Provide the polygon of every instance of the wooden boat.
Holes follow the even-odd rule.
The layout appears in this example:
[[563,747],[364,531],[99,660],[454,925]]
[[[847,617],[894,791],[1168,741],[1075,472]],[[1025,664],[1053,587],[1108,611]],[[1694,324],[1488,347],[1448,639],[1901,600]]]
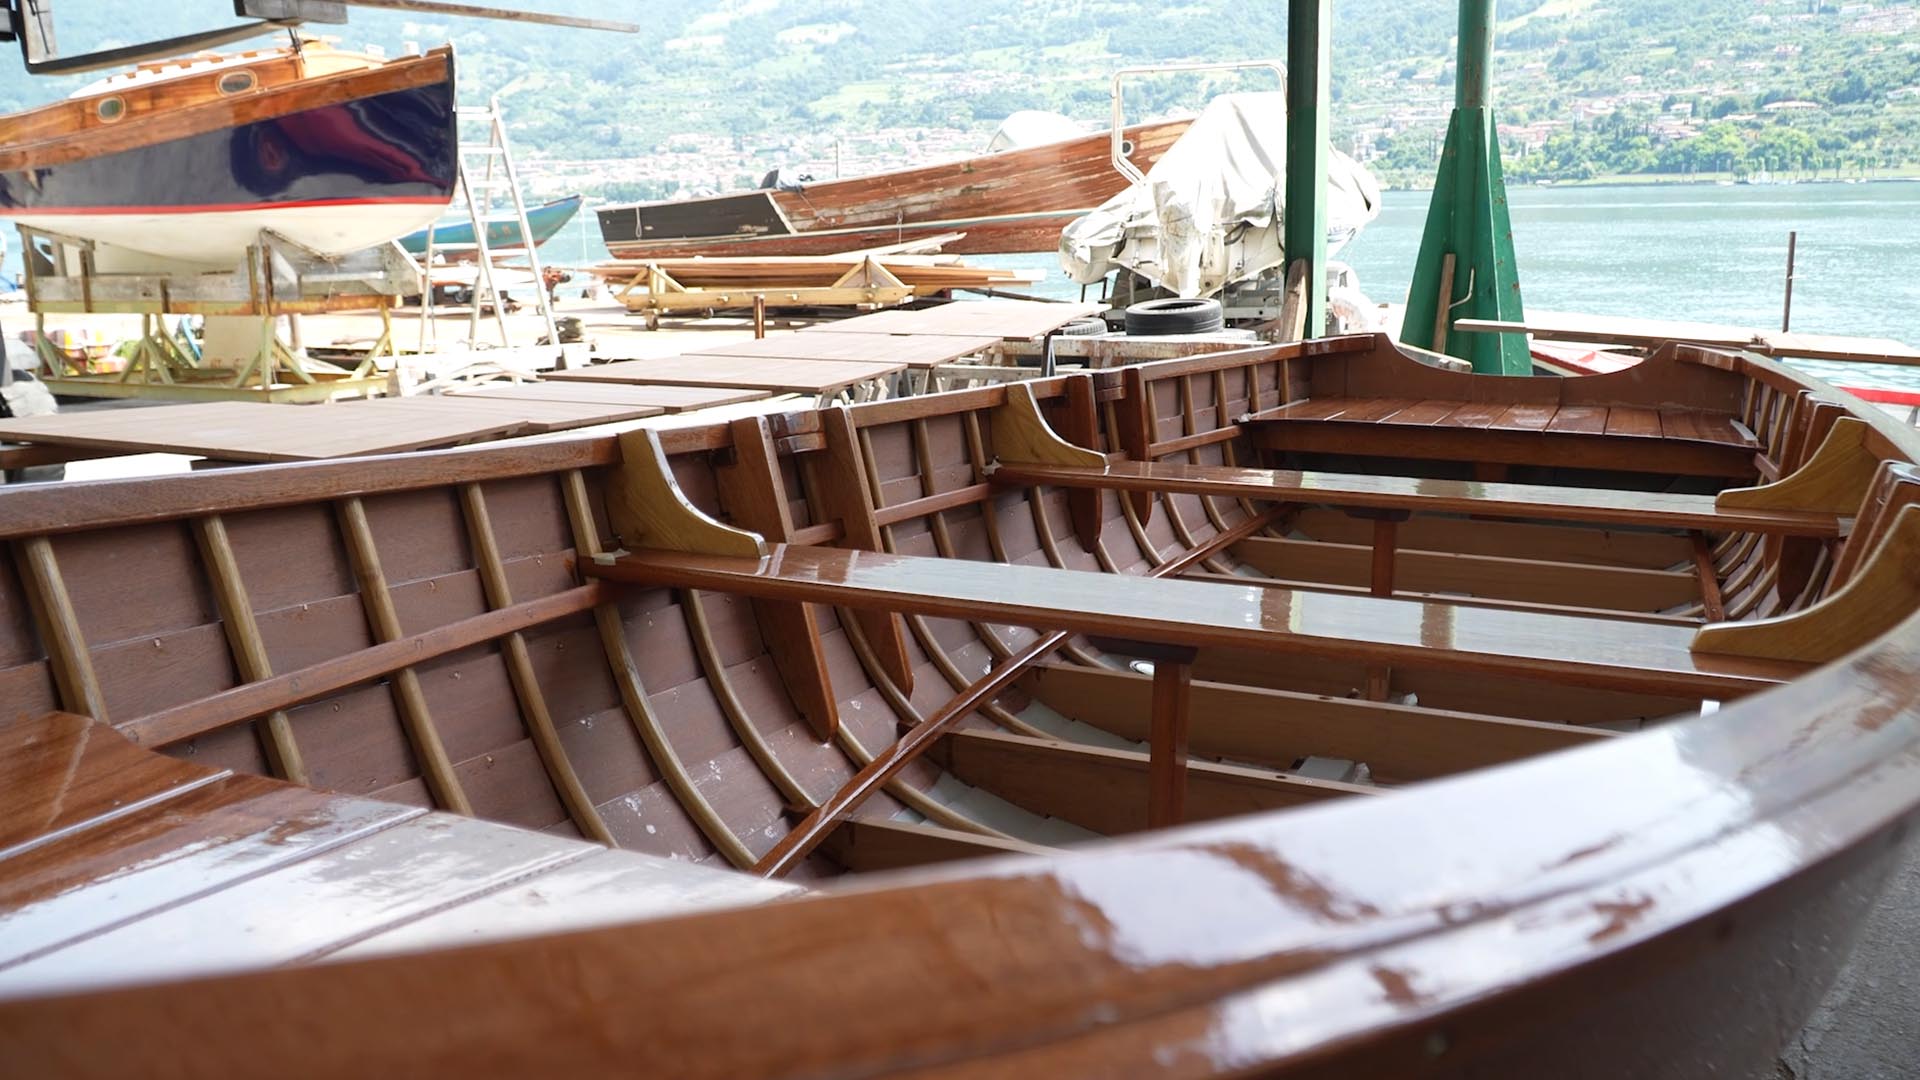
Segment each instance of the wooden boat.
[[1569,379],[1484,377],[1422,367],[1381,337],[1248,349],[991,388],[686,427],[379,458],[0,491],[0,532],[14,555],[0,579],[0,1043],[21,1075],[446,1073],[603,1075],[1754,1076],[1819,999],[1920,807],[1919,435],[1779,364],[1745,354],[1671,346],[1621,374]]
[[453,55],[447,47],[418,56],[386,60],[307,42],[301,46],[151,63],[94,84],[70,99],[0,118],[0,219],[96,242],[103,270],[161,262],[231,268],[266,229],[327,257],[379,245],[434,221],[448,206],[456,174]]
[[[416,255],[425,255],[430,231],[437,252],[444,252],[449,259],[473,261],[475,257],[473,224],[469,221],[453,218],[402,236],[398,241],[405,250]],[[584,196],[574,194],[527,209],[527,223],[536,247],[548,241],[577,214]],[[526,243],[516,217],[509,213],[487,218],[487,243],[490,251],[505,253],[524,250]]]
[[[835,254],[957,231],[966,233],[944,249],[957,254],[1053,251],[1062,227],[1128,186],[1110,162],[1110,132],[1097,134],[934,165],[788,188],[774,187],[702,198],[606,206],[597,211],[603,240],[615,259],[647,259],[710,255],[792,255]],[[1186,129],[1191,121],[1180,120],[1130,126],[1123,133],[1132,146],[1128,158],[1144,172]]]

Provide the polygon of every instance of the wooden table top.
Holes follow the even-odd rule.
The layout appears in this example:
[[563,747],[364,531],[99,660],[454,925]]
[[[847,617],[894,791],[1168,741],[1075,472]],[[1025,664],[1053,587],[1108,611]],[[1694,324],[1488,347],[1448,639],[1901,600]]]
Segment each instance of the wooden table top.
[[652,407],[671,414],[762,399],[772,396],[765,390],[672,386],[653,386],[571,380],[487,384],[453,391],[446,396],[531,401],[564,401]]
[[525,428],[525,418],[482,409],[427,409],[375,408],[372,402],[340,402],[322,405],[293,405],[230,401],[133,408],[110,408],[0,421],[0,440],[122,451],[129,453],[178,453],[231,461],[288,461],[375,454],[443,446],[501,435]]
[[772,358],[716,356],[677,356],[643,360],[628,361],[550,373],[548,379],[582,381],[757,389],[789,393],[822,394],[906,371],[909,365],[899,362],[842,361],[802,361]]
[[1766,688],[1802,674],[1812,665],[1693,653],[1693,627],[1256,586],[1203,582],[778,544],[760,559],[643,551],[581,566],[589,576],[639,584],[712,589],[766,599],[796,600],[1123,637],[1159,643],[1239,648],[1547,679],[1562,684],[1723,700]]
[[405,410],[411,413],[437,415],[486,415],[520,422],[514,433],[536,434],[606,423],[622,422],[661,414],[664,410],[658,406],[554,400],[532,400],[446,395],[376,399],[367,405],[386,410]]
[[1257,413],[1254,420],[1341,422],[1443,428],[1468,428],[1675,439],[1754,448],[1752,436],[1735,425],[1733,415],[1683,410],[1658,410],[1644,407],[1535,404],[1382,398],[1314,397]]
[[1832,539],[1841,535],[1837,514],[1718,506],[1713,496],[1671,493],[1309,471],[1279,470],[1165,462],[1147,463],[1124,461],[1097,467],[1003,465],[993,473],[993,482],[1017,485],[1057,485],[1128,491],[1165,491],[1330,505],[1351,508],[1410,510],[1729,532],[1742,531]]
[[888,310],[808,328],[801,333],[860,333],[995,336],[1008,340],[1031,340],[1073,321],[1103,311],[1106,305],[1098,303],[1060,303],[1003,299],[989,299],[977,301],[957,301],[936,307],[916,310]]
[[700,349],[686,355],[697,356],[780,358],[810,361],[842,361],[899,362],[916,369],[932,368],[993,347],[1002,340],[997,336],[923,334],[846,333],[819,331],[804,333],[786,333],[757,340],[742,341]]

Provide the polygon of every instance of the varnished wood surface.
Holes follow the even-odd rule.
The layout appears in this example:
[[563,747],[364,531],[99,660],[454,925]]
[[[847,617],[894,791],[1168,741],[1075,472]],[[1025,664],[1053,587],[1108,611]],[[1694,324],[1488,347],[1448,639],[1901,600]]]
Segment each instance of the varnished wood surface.
[[[467,408],[449,401],[446,407],[377,407],[375,402],[293,405],[240,402],[209,402],[141,408],[121,408],[0,420],[0,438],[22,442],[118,450],[130,453],[168,452],[239,461],[285,461],[373,454],[444,445],[507,434],[526,426],[519,412]],[[543,403],[530,403],[530,409],[542,409]]]
[[744,341],[694,350],[685,355],[701,356],[775,358],[802,361],[854,361],[904,364],[915,369],[932,368],[988,349],[1000,343],[999,336],[917,334],[839,333],[818,331],[780,334],[757,340]]
[[[726,1076],[860,1073],[1306,1075],[1751,1075],[1810,1008],[1919,798],[1912,617],[1836,663],[1698,718],[1689,699],[1729,688],[1636,692],[1441,660],[1447,647],[1660,651],[1685,628],[1552,616],[1532,623],[1455,617],[1456,607],[1352,596],[1350,647],[1388,636],[1395,652],[1203,650],[1193,686],[1192,752],[1231,760],[1193,763],[1195,817],[1323,802],[1059,855],[995,835],[1045,814],[1111,831],[1146,825],[1147,755],[1103,740],[1145,737],[1152,707],[1146,678],[1106,669],[1083,641],[1061,642],[1071,680],[1036,672],[981,708],[1009,734],[958,727],[888,783],[795,877],[998,850],[1023,861],[947,870],[740,912],[648,914],[595,902],[633,893],[641,873],[571,890],[468,855],[470,831],[392,829],[394,858],[354,847],[357,866],[443,872],[432,898],[397,887],[365,907],[333,907],[339,891],[379,891],[331,864],[265,882],[273,916],[227,918],[254,953],[163,912],[112,926],[68,970],[174,978],[174,957],[256,970],[201,982],[46,993],[42,966],[0,1002],[0,1040],[23,1075],[413,1073]],[[360,679],[287,710],[292,741],[315,785],[419,805],[431,800],[380,674],[411,666],[476,815],[557,844],[597,816],[617,845],[714,865],[754,860],[980,672],[1040,640],[994,613],[1049,597],[1007,569],[1083,579],[1103,622],[1136,639],[1153,624],[1138,580],[1260,520],[1238,498],[1158,495],[1145,522],[1103,493],[1098,547],[1080,544],[1064,490],[986,485],[1001,436],[1002,389],[659,433],[666,473],[687,505],[731,526],[940,557],[1006,593],[959,616],[863,619],[843,589],[815,609],[820,658],[781,662],[748,589],[579,588],[573,563],[607,546],[613,440],[580,440],[0,493],[0,526],[23,569],[0,568],[0,701],[38,713],[71,698],[134,720],[242,687],[221,605],[249,604],[273,672]],[[1419,516],[1396,527],[1396,546],[1431,562],[1470,549],[1475,574],[1541,546],[1569,565],[1691,581],[1698,566],[1686,537]],[[1261,368],[1180,361],[1137,417],[1199,460],[1230,464],[1245,447],[1209,432],[1337,355],[1305,349]],[[1768,423],[1722,383],[1795,380],[1740,358],[1668,370],[1673,382],[1583,389],[1592,401],[1643,408],[1656,399],[1749,417],[1780,473],[1792,473],[1826,430],[1812,413]],[[1033,387],[1060,431],[1084,446],[1137,446],[1084,414],[1126,405],[1127,373]],[[334,508],[359,495],[403,638],[369,650],[367,574],[354,577]],[[1780,605],[1761,539],[1734,536],[1705,553],[1727,567],[1730,616]],[[196,735],[170,751],[198,765],[264,773],[270,722]],[[1368,544],[1373,523],[1315,509],[1288,517],[1274,552]],[[145,790],[138,757],[115,760],[113,785],[55,796],[54,831]],[[808,725],[793,674],[822,666],[843,722],[828,744]],[[1277,621],[1196,631],[1297,641],[1333,609],[1290,601]],[[1300,756],[1329,754],[1373,767],[1386,787],[1314,781],[1285,773]],[[218,597],[194,535],[210,513],[223,521],[236,557]],[[585,799],[570,803],[537,732],[536,686]],[[60,862],[46,895],[154,861]],[[1901,536],[1878,517],[1905,504],[1882,491],[1862,504],[1859,537]],[[1866,545],[1851,573],[1882,601],[1893,589]],[[1904,457],[1905,436],[1870,421],[1869,453]],[[481,941],[519,928],[541,936],[453,950],[430,926]],[[162,824],[234,831],[187,801]],[[953,836],[864,823],[912,810]],[[107,821],[38,845],[27,859],[113,828]],[[1393,784],[1504,763],[1507,767],[1396,791]],[[1084,726],[1037,732],[1047,706]],[[477,497],[498,543],[473,538]],[[255,701],[266,716],[309,683]],[[1286,592],[1228,581],[1217,595]],[[740,1016],[780,1016],[743,1039]],[[1621,738],[1569,724],[1650,729]],[[1470,377],[1462,393],[1511,391]],[[894,583],[917,598],[946,585]]]
[[1163,462],[1118,461],[1095,467],[1004,465],[994,472],[995,483],[1022,485],[1051,484],[1121,491],[1169,491],[1365,508],[1395,509],[1596,523],[1834,538],[1841,534],[1837,514],[1717,506],[1713,497],[1667,493],[1237,467]]
[[1807,670],[1802,664],[1693,655],[1690,629],[1357,596],[1179,581],[1149,580],[1022,566],[1002,566],[841,550],[775,546],[763,560],[640,551],[582,568],[594,577],[637,584],[720,589],[760,596],[1057,628],[1169,643],[1306,653],[1382,663],[1441,664],[1457,669],[1524,674],[1575,684],[1715,697],[1738,696],[1784,682]]
[[975,337],[984,336],[1020,341],[1035,339],[1074,320],[1096,314],[1105,307],[1097,303],[1066,303],[997,299],[958,301],[924,309],[883,311],[810,327],[800,332],[810,334],[904,334]]
[[533,382],[491,383],[450,391],[448,396],[533,401],[557,401],[647,407],[672,414],[703,408],[734,404],[766,398],[771,394],[763,390],[670,386],[654,386],[572,380],[552,380]]
[[1733,426],[1732,416],[1631,406],[1513,404],[1385,398],[1318,397],[1258,414],[1260,419],[1414,427],[1483,429],[1670,439],[1749,447],[1753,441]]
[[347,953],[370,956],[401,948],[442,947],[735,903],[759,903],[799,893],[788,886],[380,801],[325,794],[140,751],[103,725],[69,713],[0,721],[0,773],[8,826],[0,845],[0,998],[250,969]]
[[674,385],[704,387],[756,389],[778,392],[816,394],[834,391],[908,370],[907,363],[896,361],[798,361],[774,358],[690,355],[611,363],[548,373],[548,380]]

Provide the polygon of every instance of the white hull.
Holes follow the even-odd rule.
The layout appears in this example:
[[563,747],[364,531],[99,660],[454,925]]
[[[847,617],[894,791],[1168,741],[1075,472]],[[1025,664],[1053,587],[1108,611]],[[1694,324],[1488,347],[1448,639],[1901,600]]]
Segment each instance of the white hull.
[[185,267],[231,271],[264,229],[271,231],[324,256],[338,256],[383,244],[435,222],[447,211],[447,199],[416,202],[368,202],[161,213],[52,213],[25,211],[4,214],[4,219],[30,227],[96,242],[96,268],[103,272],[173,271]]

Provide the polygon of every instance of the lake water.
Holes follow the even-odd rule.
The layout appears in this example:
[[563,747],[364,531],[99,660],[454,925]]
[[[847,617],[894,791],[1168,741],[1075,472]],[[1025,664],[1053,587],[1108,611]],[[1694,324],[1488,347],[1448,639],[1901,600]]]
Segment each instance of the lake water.
[[[1788,230],[1799,231],[1792,328],[1812,332],[1888,337],[1920,345],[1920,182],[1738,186],[1513,187],[1509,199],[1525,304],[1535,309],[1718,322],[1766,328],[1779,326]],[[1388,192],[1379,218],[1338,256],[1356,269],[1363,289],[1377,301],[1404,301],[1430,196],[1423,192]],[[590,208],[541,250],[549,263],[584,266],[607,256]],[[1848,384],[1920,388],[1920,369],[1807,362],[1809,370]],[[1029,291],[1065,299],[1079,294],[1050,254],[976,257],[978,262],[1043,271],[1046,277]],[[4,273],[19,273],[18,244],[12,241]]]

